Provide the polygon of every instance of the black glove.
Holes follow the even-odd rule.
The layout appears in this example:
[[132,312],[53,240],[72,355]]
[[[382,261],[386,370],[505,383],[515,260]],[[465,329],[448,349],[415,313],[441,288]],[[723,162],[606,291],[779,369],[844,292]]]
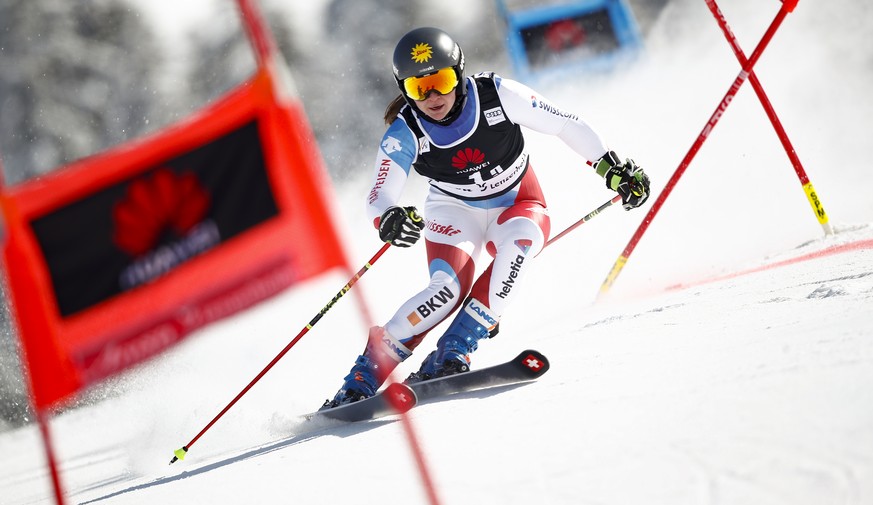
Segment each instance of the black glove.
[[409,247],[416,243],[420,237],[421,231],[425,226],[423,218],[418,214],[417,209],[413,206],[401,207],[395,206],[387,209],[382,215],[380,219],[379,232],[380,239],[395,246],[402,247]]
[[606,186],[621,195],[625,210],[630,210],[643,204],[649,196],[650,182],[642,168],[635,164],[633,160],[629,159],[623,164],[619,164],[618,159],[614,152],[609,151],[594,165],[597,172],[605,177]]

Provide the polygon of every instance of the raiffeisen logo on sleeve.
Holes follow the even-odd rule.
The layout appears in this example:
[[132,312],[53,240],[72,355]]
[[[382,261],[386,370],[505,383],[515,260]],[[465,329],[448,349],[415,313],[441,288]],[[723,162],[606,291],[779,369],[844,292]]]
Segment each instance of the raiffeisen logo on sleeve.
[[377,174],[376,181],[368,196],[368,202],[371,206],[379,197],[380,191],[385,182],[391,167],[391,159],[382,159]]

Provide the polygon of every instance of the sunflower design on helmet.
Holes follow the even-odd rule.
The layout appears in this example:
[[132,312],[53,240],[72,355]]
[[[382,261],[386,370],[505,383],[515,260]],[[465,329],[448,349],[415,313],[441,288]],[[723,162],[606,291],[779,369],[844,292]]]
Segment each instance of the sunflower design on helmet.
[[425,43],[417,43],[413,48],[411,54],[413,60],[417,63],[423,63],[429,61],[433,54],[433,49],[429,44]]

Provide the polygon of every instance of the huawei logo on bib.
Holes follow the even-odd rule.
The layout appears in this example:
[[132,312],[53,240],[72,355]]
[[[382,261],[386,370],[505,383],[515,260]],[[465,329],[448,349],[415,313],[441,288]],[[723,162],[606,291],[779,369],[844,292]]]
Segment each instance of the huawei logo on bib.
[[460,170],[464,169],[471,165],[477,165],[482,163],[485,159],[484,154],[479,149],[467,148],[458,151],[452,158],[452,166],[457,169]]

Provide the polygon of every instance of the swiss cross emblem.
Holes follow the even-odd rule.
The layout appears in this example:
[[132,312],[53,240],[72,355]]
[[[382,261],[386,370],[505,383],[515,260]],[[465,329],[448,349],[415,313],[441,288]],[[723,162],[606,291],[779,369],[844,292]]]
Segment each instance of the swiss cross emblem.
[[415,395],[409,387],[399,383],[392,383],[386,389],[384,393],[390,405],[397,411],[402,413],[407,411],[415,405],[416,401]]
[[527,355],[523,360],[524,365],[534,371],[538,371],[542,368],[543,364],[538,358],[531,354]]
[[397,404],[404,405],[410,402],[410,400],[411,400],[407,394],[402,392],[399,392],[394,394],[394,398]]

